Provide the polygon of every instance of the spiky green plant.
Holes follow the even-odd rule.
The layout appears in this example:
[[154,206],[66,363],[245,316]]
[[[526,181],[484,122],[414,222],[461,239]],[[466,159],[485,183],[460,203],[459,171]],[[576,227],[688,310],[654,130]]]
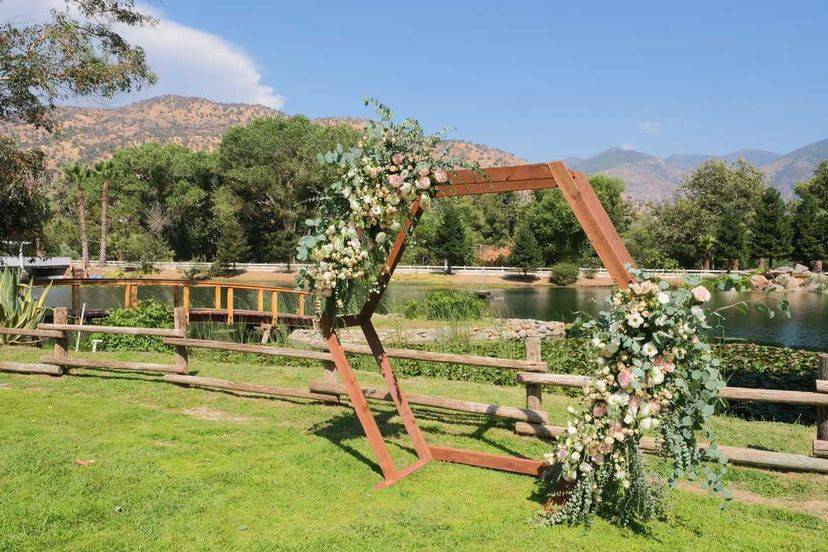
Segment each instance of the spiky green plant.
[[[3,269],[0,273],[0,327],[32,329],[42,322],[46,311],[44,306],[50,287],[45,290],[37,300],[33,296],[33,281],[28,284],[21,282],[21,271],[16,269]],[[0,335],[0,343],[19,343],[26,339],[22,336]]]

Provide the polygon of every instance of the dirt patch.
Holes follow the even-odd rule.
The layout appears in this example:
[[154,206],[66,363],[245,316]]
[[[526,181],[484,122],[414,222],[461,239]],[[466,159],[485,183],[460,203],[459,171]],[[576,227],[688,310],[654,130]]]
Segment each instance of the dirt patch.
[[223,411],[204,407],[198,407],[196,408],[186,409],[179,411],[185,414],[202,420],[211,421],[222,422],[243,423],[257,420],[257,418],[233,415]]
[[[816,516],[828,522],[828,501],[819,499],[799,500],[778,497],[772,498],[766,497],[750,491],[732,488],[729,488],[733,496],[733,500],[741,503],[767,506],[787,509]],[[708,494],[708,491],[701,488],[700,486],[685,482],[679,485],[680,489],[699,494]]]

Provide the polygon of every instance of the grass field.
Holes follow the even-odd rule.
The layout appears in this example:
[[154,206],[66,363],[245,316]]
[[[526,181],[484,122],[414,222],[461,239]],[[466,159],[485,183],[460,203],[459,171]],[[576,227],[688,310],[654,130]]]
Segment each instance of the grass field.
[[[540,506],[531,477],[434,462],[391,488],[379,492],[371,487],[380,480],[377,465],[349,407],[294,400],[264,399],[179,387],[132,374],[78,372],[78,377],[0,375],[0,550],[608,550],[825,550],[828,525],[828,477],[734,468],[730,483],[737,500],[723,511],[718,500],[687,486],[674,491],[667,519],[641,531],[618,528],[600,520],[591,528],[539,527],[531,523]],[[539,458],[550,444],[512,434],[510,423],[475,416],[416,410],[431,443]],[[806,453],[815,430],[810,427],[716,417],[715,428],[724,443]],[[303,387],[322,370],[258,364],[241,356],[225,362],[214,356],[196,356],[191,364],[200,375]],[[514,405],[523,403],[522,389],[415,377],[402,383],[407,390]],[[383,404],[374,408],[397,463],[406,466],[414,457],[398,418]],[[40,349],[0,347],[0,359],[31,361],[44,354]],[[555,423],[563,421],[570,397],[550,394],[543,397]],[[113,358],[164,362],[165,354],[108,354]],[[359,373],[364,383],[379,383],[377,373]]]

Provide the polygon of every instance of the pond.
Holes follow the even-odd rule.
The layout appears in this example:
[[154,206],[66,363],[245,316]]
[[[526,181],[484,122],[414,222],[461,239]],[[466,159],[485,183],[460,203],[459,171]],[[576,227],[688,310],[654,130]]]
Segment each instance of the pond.
[[[828,295],[803,292],[786,294],[785,298],[789,301],[792,315],[789,320],[779,313],[772,319],[757,311],[751,303],[746,314],[734,308],[722,312],[723,319],[713,333],[718,336],[764,344],[824,351],[828,351]],[[572,321],[580,311],[596,315],[611,291],[607,288],[522,287],[505,289],[481,290],[491,293],[491,305],[497,316],[506,317]],[[750,302],[764,300],[774,306],[780,297],[753,293],[722,292],[714,291],[710,306],[714,309],[743,301]],[[409,285],[392,285],[389,291],[391,305],[401,303],[408,299],[421,297],[429,288]]]
[[[828,295],[803,292],[786,294],[793,315],[789,320],[778,313],[773,320],[751,307],[746,314],[732,308],[726,311],[720,327],[715,330],[716,335],[764,344],[824,351],[828,351]],[[609,288],[562,288],[538,286],[502,289],[488,289],[481,286],[477,291],[491,293],[491,306],[497,316],[506,317],[572,321],[580,311],[595,315],[610,292]],[[81,289],[81,302],[86,304],[86,309],[106,309],[121,305],[123,301],[123,288],[90,287]],[[420,298],[432,287],[403,284],[391,284],[385,304],[395,311],[407,300]],[[779,299],[761,294],[727,292],[714,292],[710,305],[714,308],[730,305],[743,301],[756,301],[763,299],[773,304]],[[192,292],[192,304],[195,308],[212,306],[213,294],[212,288],[195,288]],[[47,302],[51,306],[68,306],[71,302],[68,286],[52,289]],[[141,298],[153,297],[164,302],[173,302],[170,288],[141,287]],[[255,293],[238,290],[236,294],[236,308],[255,308]],[[296,312],[295,298],[283,294],[280,307],[287,312]],[[307,312],[311,313],[311,306],[307,305]]]

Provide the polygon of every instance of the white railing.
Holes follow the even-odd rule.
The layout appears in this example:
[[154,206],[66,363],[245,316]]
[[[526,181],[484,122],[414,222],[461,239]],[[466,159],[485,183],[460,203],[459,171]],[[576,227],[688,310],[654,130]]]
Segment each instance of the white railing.
[[[456,274],[475,275],[523,275],[523,270],[517,267],[501,266],[452,266],[452,272]],[[295,272],[301,268],[311,266],[305,263],[235,263],[237,269],[249,272]],[[718,276],[731,272],[726,270],[672,269],[644,269],[644,271],[659,276],[669,278],[678,278],[687,274],[692,274],[702,276]],[[417,274],[443,274],[447,271],[445,265],[399,265],[396,271],[400,273]],[[207,262],[170,262],[153,262],[153,267],[159,270],[187,270],[195,268],[206,269],[211,265]],[[591,269],[587,268],[579,268],[582,275],[590,274],[597,278],[609,278],[608,272],[602,268]],[[121,268],[138,267],[140,263],[121,261],[108,261],[108,267]],[[551,272],[548,268],[527,271],[529,275],[542,278],[548,277]],[[73,264],[77,269],[81,266],[79,261],[75,260]]]

